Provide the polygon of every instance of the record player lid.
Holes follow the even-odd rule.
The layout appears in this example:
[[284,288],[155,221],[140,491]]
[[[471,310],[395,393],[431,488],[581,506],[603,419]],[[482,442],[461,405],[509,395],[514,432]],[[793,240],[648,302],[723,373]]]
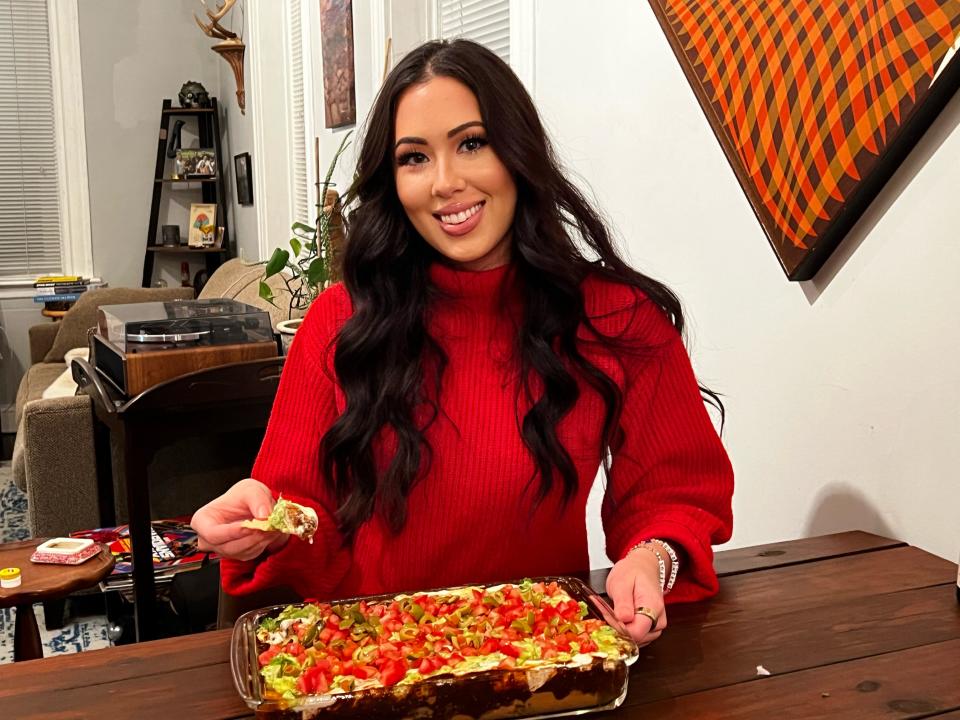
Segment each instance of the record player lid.
[[101,336],[122,346],[131,326],[139,326],[145,323],[162,323],[196,319],[242,319],[244,327],[251,329],[260,329],[268,335],[272,332],[269,313],[261,309],[232,299],[211,298],[206,299],[135,303],[100,306],[98,310],[98,331]]

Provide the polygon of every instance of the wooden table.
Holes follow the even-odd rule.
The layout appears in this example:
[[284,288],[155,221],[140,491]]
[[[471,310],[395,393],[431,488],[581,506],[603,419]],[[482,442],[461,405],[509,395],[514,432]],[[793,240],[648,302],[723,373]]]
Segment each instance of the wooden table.
[[[854,532],[718,553],[716,566],[723,577],[721,594],[709,602],[669,608],[669,630],[643,652],[631,672],[629,693],[622,708],[598,717],[647,719],[734,718],[789,720],[800,718],[960,718],[960,610],[955,593],[956,565],[902,543],[859,532]],[[5,717],[28,718],[107,717],[227,719],[252,716],[231,685],[227,630],[16,664],[0,669],[0,703]],[[591,579],[602,588],[605,572],[594,572]],[[757,677],[757,665],[765,666],[772,676]]]
[[36,602],[59,599],[75,591],[96,585],[112,571],[115,561],[109,550],[103,547],[98,555],[78,565],[34,564],[29,558],[44,539],[30,539],[22,541],[0,545],[0,568],[17,567],[21,569],[22,583],[18,588],[0,588],[0,608],[16,607],[16,616],[14,638],[14,661],[32,660],[43,657],[41,640],[32,605]]

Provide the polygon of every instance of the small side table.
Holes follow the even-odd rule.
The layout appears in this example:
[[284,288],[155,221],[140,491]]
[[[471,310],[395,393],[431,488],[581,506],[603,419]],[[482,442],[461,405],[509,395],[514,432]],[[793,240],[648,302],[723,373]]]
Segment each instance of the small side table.
[[109,575],[115,564],[114,557],[106,547],[101,546],[101,553],[78,565],[37,564],[28,560],[34,551],[44,540],[35,538],[13,543],[0,544],[0,568],[19,567],[22,573],[22,584],[16,588],[0,588],[0,608],[16,607],[14,660],[18,661],[42,658],[43,654],[40,635],[32,605],[39,601],[60,599],[75,591],[93,586]]
[[51,318],[55,322],[61,320],[65,314],[66,314],[67,310],[49,310],[45,308],[41,310],[41,315],[45,317]]

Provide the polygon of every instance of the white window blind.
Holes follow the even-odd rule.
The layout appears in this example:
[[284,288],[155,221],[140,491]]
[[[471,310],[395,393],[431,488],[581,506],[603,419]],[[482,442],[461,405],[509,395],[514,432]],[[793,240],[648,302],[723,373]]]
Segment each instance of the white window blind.
[[307,141],[305,127],[304,47],[303,39],[304,17],[300,0],[288,0],[289,18],[289,37],[290,99],[291,123],[290,134],[292,145],[292,204],[293,220],[310,224],[313,220],[309,205],[308,186]]
[[0,0],[0,281],[33,280],[37,275],[62,272],[59,201],[47,0]]
[[438,0],[439,29],[441,39],[465,38],[474,41],[487,47],[508,63],[510,62],[510,0]]

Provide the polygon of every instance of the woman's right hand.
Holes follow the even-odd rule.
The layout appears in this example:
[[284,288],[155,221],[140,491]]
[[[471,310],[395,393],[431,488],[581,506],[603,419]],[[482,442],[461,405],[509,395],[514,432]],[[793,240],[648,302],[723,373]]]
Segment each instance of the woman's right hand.
[[243,527],[242,521],[252,519],[266,519],[271,513],[275,500],[268,486],[254,479],[248,478],[237,482],[225,493],[199,509],[193,516],[190,524],[198,534],[198,546],[201,551],[215,552],[222,557],[243,561],[257,558],[266,551],[277,551],[290,539],[288,535],[274,531],[264,531]]

